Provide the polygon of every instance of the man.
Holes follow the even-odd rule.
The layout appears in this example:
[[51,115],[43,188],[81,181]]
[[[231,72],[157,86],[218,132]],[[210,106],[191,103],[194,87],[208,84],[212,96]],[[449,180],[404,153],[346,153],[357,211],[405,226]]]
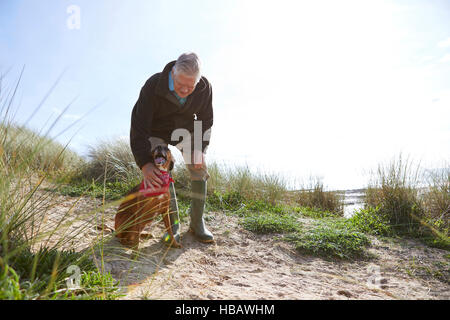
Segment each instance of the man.
[[[160,172],[153,164],[150,151],[160,145],[166,146],[170,144],[179,147],[183,146],[183,154],[191,179],[191,188],[190,229],[201,242],[214,242],[213,234],[205,227],[203,216],[205,205],[208,173],[204,157],[209,141],[210,129],[213,123],[212,94],[212,88],[207,79],[201,75],[199,57],[194,53],[184,53],[178,59],[167,64],[162,72],[155,74],[147,80],[132,111],[130,137],[130,144],[136,163],[142,171],[145,185],[150,188],[159,188],[163,182],[159,177]],[[174,184],[170,183],[170,190],[171,194],[170,215],[174,236],[178,242],[180,235],[178,209]],[[188,133],[181,142],[177,140],[179,131]],[[163,239],[166,244],[170,243],[171,239],[166,232]],[[201,122],[201,132],[194,132],[194,126],[197,131]],[[186,146],[191,146],[188,151]]]

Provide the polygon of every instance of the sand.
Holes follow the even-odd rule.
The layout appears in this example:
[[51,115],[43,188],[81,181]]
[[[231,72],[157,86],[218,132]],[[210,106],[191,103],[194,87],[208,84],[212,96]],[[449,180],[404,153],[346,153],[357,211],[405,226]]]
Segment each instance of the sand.
[[[48,210],[44,223],[49,226],[58,222],[61,216],[66,215],[73,221],[67,225],[66,232],[71,232],[75,238],[64,247],[79,250],[90,248],[93,241],[106,237],[103,249],[91,249],[95,261],[101,266],[101,252],[103,252],[104,270],[120,281],[123,299],[278,299],[354,299],[358,300],[387,299],[441,299],[448,300],[450,296],[448,251],[429,247],[415,240],[400,239],[388,241],[381,241],[374,237],[370,237],[372,244],[368,251],[375,256],[370,260],[346,261],[332,260],[301,254],[295,250],[292,244],[280,240],[281,235],[257,235],[242,228],[238,217],[220,212],[209,212],[206,216],[208,229],[215,235],[216,243],[206,244],[198,242],[187,229],[187,222],[183,222],[181,232],[183,249],[168,248],[160,241],[163,234],[163,222],[156,222],[147,229],[155,237],[141,241],[139,252],[137,256],[129,249],[124,247],[111,235],[109,227],[114,225],[114,215],[118,205],[93,213],[103,205],[98,199],[84,198],[80,199],[56,195],[52,199],[58,203]],[[55,233],[50,243],[63,236],[63,231]],[[306,224],[312,220],[302,218],[302,223]],[[102,215],[104,220],[103,230],[101,221]]]

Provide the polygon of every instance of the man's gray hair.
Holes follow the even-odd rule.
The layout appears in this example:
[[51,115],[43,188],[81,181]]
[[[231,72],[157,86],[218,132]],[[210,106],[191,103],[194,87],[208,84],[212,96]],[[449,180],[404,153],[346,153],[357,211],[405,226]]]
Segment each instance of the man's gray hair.
[[195,76],[196,78],[196,82],[200,81],[201,75],[201,66],[200,61],[197,55],[191,51],[187,53],[183,53],[177,60],[174,66],[173,70],[175,74],[183,73],[185,75],[190,77]]

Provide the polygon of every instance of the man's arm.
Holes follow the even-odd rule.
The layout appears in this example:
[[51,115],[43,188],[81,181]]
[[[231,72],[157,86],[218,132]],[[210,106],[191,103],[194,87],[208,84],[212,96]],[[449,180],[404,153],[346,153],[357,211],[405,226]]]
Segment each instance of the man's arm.
[[137,165],[142,171],[144,178],[144,186],[153,189],[154,186],[159,187],[162,185],[163,181],[158,177],[159,171],[154,165],[151,153],[151,143],[149,139],[151,133],[151,129],[154,111],[146,91],[147,83],[141,90],[140,95],[132,111],[130,135],[130,146]]
[[150,151],[151,147],[149,139],[151,131],[153,116],[153,109],[146,91],[146,85],[141,90],[139,97],[133,109],[131,118],[130,141],[130,146],[137,165],[141,169],[146,164],[152,160]]
[[207,140],[203,140],[202,145],[202,149],[203,153],[206,153],[206,149],[209,144],[209,138],[211,130],[206,136],[205,133],[206,131],[211,129],[211,128],[213,124],[213,117],[212,96],[212,89],[210,84],[208,82],[208,86],[209,94],[207,100],[207,102],[204,107],[198,115],[197,119],[202,121],[202,137],[207,138]]

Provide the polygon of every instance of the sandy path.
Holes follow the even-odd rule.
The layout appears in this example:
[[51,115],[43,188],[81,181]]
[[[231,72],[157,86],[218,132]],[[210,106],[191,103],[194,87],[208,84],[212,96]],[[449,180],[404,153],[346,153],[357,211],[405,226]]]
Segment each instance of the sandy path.
[[[104,266],[116,279],[120,279],[125,299],[445,299],[450,300],[449,269],[448,251],[427,247],[417,241],[401,240],[395,242],[381,242],[373,237],[370,252],[376,255],[375,260],[348,262],[327,260],[300,254],[294,250],[291,244],[275,239],[276,235],[256,235],[243,229],[238,222],[238,217],[217,212],[208,214],[208,227],[216,237],[215,244],[204,244],[195,240],[187,230],[187,223],[182,224],[182,249],[168,249],[160,240],[163,233],[161,222],[149,227],[155,237],[141,242],[140,252],[137,258],[114,238],[107,241],[103,247]],[[103,233],[96,224],[102,213],[93,214],[92,210],[101,207],[101,201],[83,197],[69,213],[75,223],[69,227],[75,230],[87,220],[91,221],[83,231],[78,233],[71,244],[78,249],[86,248]],[[58,204],[48,212],[47,221],[55,221],[75,203],[76,198],[57,196]],[[103,213],[108,226],[112,226],[116,207],[111,207]],[[436,270],[444,271],[443,277],[432,276]],[[100,251],[96,250],[95,259],[100,261]],[[302,219],[305,224],[310,219]]]
[[[122,278],[131,286],[127,294],[126,299],[313,299],[450,299],[449,285],[431,277],[424,279],[409,276],[402,268],[415,255],[416,261],[444,261],[445,250],[428,249],[416,243],[409,243],[415,247],[404,249],[398,244],[375,244],[370,250],[380,258],[373,261],[361,262],[335,262],[313,257],[303,256],[294,251],[290,244],[275,240],[270,236],[255,235],[241,228],[237,222],[237,218],[217,213],[209,224],[217,239],[215,244],[203,244],[196,241],[190,233],[183,233],[182,241],[185,248],[166,250],[159,240],[162,230],[154,233],[157,238],[146,241],[142,249],[145,257],[138,259],[134,270]],[[118,265],[112,260],[106,264],[117,277],[126,265]],[[375,284],[367,286],[368,279],[379,280]]]

